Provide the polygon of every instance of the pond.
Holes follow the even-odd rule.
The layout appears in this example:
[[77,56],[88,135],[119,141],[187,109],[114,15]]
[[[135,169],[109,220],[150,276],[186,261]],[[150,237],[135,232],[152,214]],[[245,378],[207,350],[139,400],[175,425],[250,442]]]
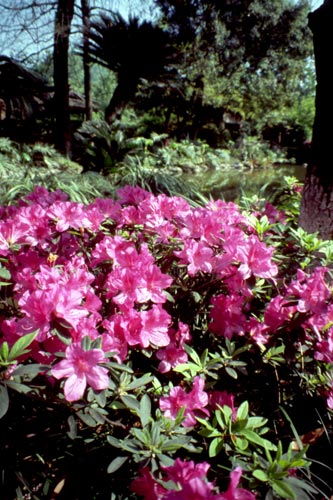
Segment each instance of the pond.
[[285,176],[294,176],[300,181],[304,181],[306,170],[306,165],[284,164],[280,163],[262,168],[256,168],[252,170],[245,170],[241,169],[208,171],[195,175],[195,180],[199,182],[202,187],[203,194],[207,196],[211,195],[214,199],[221,198],[227,201],[235,201],[244,193],[249,196],[265,191],[268,194],[277,186],[281,184]]

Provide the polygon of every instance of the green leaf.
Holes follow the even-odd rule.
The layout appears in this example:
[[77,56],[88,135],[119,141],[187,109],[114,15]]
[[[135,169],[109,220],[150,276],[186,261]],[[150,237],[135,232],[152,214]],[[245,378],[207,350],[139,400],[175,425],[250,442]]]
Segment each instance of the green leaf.
[[101,411],[100,410],[102,409],[96,409],[92,407],[89,407],[88,411],[90,416],[96,421],[96,425],[97,424],[103,425],[105,423],[105,419]]
[[147,433],[140,429],[133,427],[130,432],[136,439],[145,445],[148,445],[150,437],[149,436]]
[[191,438],[187,436],[182,436],[184,437],[179,437],[172,439],[171,439],[166,442],[164,442],[161,448],[163,452],[172,452],[177,450],[190,442]]
[[[9,270],[1,266],[0,267],[0,278],[3,279],[10,280],[11,278],[11,274]],[[9,283],[4,283],[7,284]]]
[[118,470],[128,459],[128,457],[124,457],[118,456],[120,457],[116,457],[109,465],[107,469],[107,473],[111,474]]
[[218,455],[222,450],[224,446],[224,444],[223,440],[219,437],[218,438],[214,438],[210,444],[209,449],[209,457],[214,457]]
[[252,443],[272,451],[274,451],[277,449],[275,445],[269,441],[261,437],[253,431],[252,430],[244,429],[240,434],[250,441]]
[[[284,481],[287,482],[292,487],[294,487],[296,491],[302,490],[310,493],[316,494],[319,492],[307,482],[309,481],[299,479],[295,477],[291,476],[290,476]],[[298,496],[300,496],[300,493],[298,493]]]
[[5,341],[4,341],[1,347],[0,352],[0,358],[4,361],[6,361],[8,359],[9,349],[8,343]]
[[21,365],[16,368],[12,373],[12,376],[18,376],[29,377],[30,380],[37,375],[48,368],[46,365],[43,365],[34,363],[34,364],[25,365]]
[[269,478],[266,472],[262,470],[258,469],[253,471],[253,476],[257,479],[262,482],[268,482],[269,480]]
[[236,437],[231,436],[232,440],[233,441],[236,448],[242,452],[246,450],[248,447],[249,442],[246,439],[235,436]]
[[292,487],[291,487],[284,481],[280,480],[279,480],[272,481],[272,487],[275,492],[282,498],[284,498],[288,500],[297,500],[297,497],[295,492]]
[[27,353],[26,349],[33,341],[37,335],[37,331],[32,333],[24,335],[15,342],[10,351],[8,358],[8,360],[12,361],[16,359],[23,354]]
[[67,434],[73,441],[77,436],[77,426],[75,418],[72,414],[69,418],[68,416],[67,422],[69,427],[69,432],[68,430]]
[[19,383],[11,380],[10,380],[6,382],[7,387],[8,387],[20,393],[24,393],[25,394],[31,391],[32,389],[32,388],[24,384]]
[[118,439],[113,437],[113,436],[108,435],[107,438],[108,443],[112,446],[117,448],[121,448],[122,446],[122,444],[121,440]]
[[262,427],[267,423],[267,419],[262,417],[249,417],[247,421],[247,428],[250,429],[254,429]]
[[190,358],[198,365],[202,364],[199,356],[195,350],[191,347],[185,344],[184,347],[185,351],[189,354]]
[[121,396],[120,398],[127,408],[134,410],[137,413],[139,413],[140,409],[140,404],[138,400],[133,396],[127,395],[129,396],[123,395],[125,396]]
[[246,420],[248,416],[249,410],[249,405],[247,401],[244,401],[239,407],[237,411],[237,420]]
[[88,414],[80,411],[77,414],[82,421],[87,425],[90,427],[96,427],[98,424],[91,415]]
[[145,374],[144,376],[137,378],[130,383],[126,388],[127,391],[131,391],[140,387],[142,387],[146,385],[152,381],[153,377],[149,374]]
[[4,385],[0,385],[0,418],[1,418],[7,413],[9,406],[9,399],[7,387]]
[[160,466],[161,465],[165,467],[168,467],[173,465],[174,463],[174,459],[171,458],[166,455],[158,453],[157,456],[160,462]]
[[187,363],[181,363],[179,364],[173,368],[173,371],[176,372],[181,373],[186,371],[189,370],[189,364]]
[[228,366],[225,369],[227,374],[231,377],[235,379],[239,378],[238,377],[238,375],[236,371],[236,370]]
[[141,422],[142,426],[145,427],[149,422],[151,415],[151,402],[149,397],[146,393],[141,399],[140,404],[139,415]]

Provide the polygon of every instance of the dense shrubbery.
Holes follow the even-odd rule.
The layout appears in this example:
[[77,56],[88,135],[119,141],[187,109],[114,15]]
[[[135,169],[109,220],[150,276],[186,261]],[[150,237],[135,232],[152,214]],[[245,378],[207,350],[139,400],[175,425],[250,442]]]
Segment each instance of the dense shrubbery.
[[120,188],[117,199],[98,199],[87,205],[69,201],[62,191],[49,192],[40,186],[13,206],[1,207],[0,237],[1,281],[0,298],[1,342],[0,357],[1,375],[0,396],[1,430],[1,498],[148,499],[154,500],[283,498],[288,499],[328,498],[332,488],[325,475],[332,451],[326,457],[321,449],[319,467],[314,448],[321,441],[320,434],[331,432],[330,414],[333,407],[333,355],[332,242],[323,242],[296,227],[300,187],[290,179],[285,190],[276,197],[275,207],[257,198],[243,200],[240,205],[213,200],[200,208],[193,208],[182,198],[154,195],[139,188]]

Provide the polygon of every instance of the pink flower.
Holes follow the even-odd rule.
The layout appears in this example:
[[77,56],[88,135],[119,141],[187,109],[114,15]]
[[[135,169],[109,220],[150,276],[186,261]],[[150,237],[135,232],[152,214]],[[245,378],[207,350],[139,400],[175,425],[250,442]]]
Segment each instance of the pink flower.
[[218,500],[255,500],[255,495],[249,491],[242,488],[237,488],[242,474],[242,469],[238,466],[231,472],[230,477],[230,483],[227,491],[224,493],[218,496]]
[[273,247],[269,248],[254,235],[250,235],[245,244],[239,247],[237,254],[238,258],[241,263],[239,270],[245,280],[253,274],[255,276],[267,279],[272,278],[277,274],[278,270],[277,266],[270,260],[274,251]]
[[9,220],[5,222],[0,222],[0,255],[4,256],[8,255],[12,247],[16,244],[22,243],[27,230],[28,226],[22,223],[14,222],[13,220]]
[[67,347],[65,352],[66,358],[53,366],[51,373],[56,379],[67,378],[64,387],[65,398],[70,402],[78,400],[82,397],[88,383],[94,390],[102,390],[107,388],[109,384],[109,380],[106,368],[98,366],[98,363],[105,362],[104,352],[100,349],[93,349],[86,351],[81,347],[80,343],[73,343]]
[[266,308],[264,316],[264,323],[268,326],[270,330],[274,332],[281,326],[286,322],[288,322],[296,311],[296,308],[293,306],[287,306],[288,302],[282,296],[278,295],[271,300]]
[[205,478],[210,467],[210,466],[207,462],[197,463],[193,461],[184,461],[178,458],[177,458],[172,466],[162,467],[162,469],[166,472],[167,476],[167,480],[170,480],[177,484],[182,485],[191,479],[196,478]]
[[197,241],[190,239],[192,240],[186,240],[184,244],[184,249],[180,251],[175,251],[174,254],[180,258],[180,264],[187,264],[188,274],[193,277],[198,271],[207,272],[212,272],[214,260],[213,256],[213,252],[211,248],[207,246],[207,244],[201,241]]
[[143,200],[152,196],[149,192],[145,190],[138,186],[133,187],[133,186],[128,185],[117,190],[117,195],[121,204],[135,204],[133,205],[139,204]]
[[152,264],[148,264],[142,271],[136,292],[136,301],[140,303],[151,301],[157,304],[159,303],[163,303],[167,300],[163,290],[169,287],[173,281],[171,277],[167,275],[162,273],[158,266]]
[[130,490],[138,495],[143,496],[145,500],[159,500],[164,497],[164,494],[166,491],[154,478],[150,471],[149,471],[148,467],[143,467],[140,471],[141,476],[132,481],[130,486]]
[[250,336],[254,341],[257,345],[261,346],[266,344],[268,341],[270,337],[269,336],[269,329],[267,325],[263,323],[262,323],[255,318],[251,317],[248,322],[247,329]]
[[217,409],[218,407],[222,407],[225,405],[232,409],[232,414],[233,420],[235,420],[237,415],[237,407],[234,406],[234,395],[225,391],[212,391],[209,395],[209,406],[213,408],[213,409]]
[[140,314],[142,321],[142,329],[140,334],[141,342],[142,347],[148,347],[149,344],[154,346],[161,347],[167,346],[170,342],[170,338],[168,334],[168,330],[171,322],[171,317],[159,304],[157,305],[154,304],[151,309],[146,311],[142,311]]
[[47,338],[50,327],[51,316],[54,309],[54,303],[53,298],[50,293],[42,290],[37,290],[31,293],[26,291],[19,300],[19,304],[22,312],[26,314],[25,323],[25,328],[30,331],[39,330],[36,340],[41,341],[45,340]]
[[33,192],[23,198],[23,200],[39,205],[45,208],[49,207],[49,206],[58,201],[65,201],[69,198],[67,194],[58,189],[50,193],[45,187],[41,186],[36,186]]
[[184,412],[185,418],[182,424],[186,427],[193,427],[196,423],[195,415],[209,415],[209,411],[205,408],[208,404],[208,394],[203,390],[204,386],[204,380],[197,375],[194,379],[192,390],[188,393],[180,386],[173,387],[170,391],[170,395],[166,397],[161,397],[159,401],[160,407],[164,414],[168,418],[175,419],[180,409],[184,407],[186,411]]
[[187,482],[183,484],[181,490],[173,490],[169,491],[163,496],[163,500],[214,500],[219,498],[212,493],[212,487],[210,484],[199,478],[192,478]]
[[102,347],[104,352],[115,352],[115,358],[119,363],[124,362],[126,358],[128,353],[128,343],[126,339],[126,334],[127,328],[123,321],[122,315],[118,314],[113,316],[110,320],[103,320],[103,326],[106,330],[106,333],[102,334]]
[[245,301],[244,297],[235,295],[231,296],[218,295],[218,296],[212,298],[211,303],[213,307],[210,314],[212,321],[209,326],[212,332],[231,339],[234,334],[243,335],[246,323],[246,318],[242,311],[243,306]]
[[159,363],[158,370],[162,373],[166,373],[179,364],[187,362],[188,356],[183,346],[185,341],[189,341],[191,338],[188,325],[187,325],[179,321],[179,326],[178,331],[174,331],[173,329],[169,331],[170,343],[163,349],[159,349],[155,356],[162,362]]
[[307,276],[303,271],[299,270],[297,274],[298,280],[293,282],[288,289],[288,294],[295,295],[299,297],[298,303],[296,307],[299,312],[305,312],[309,311],[315,313],[321,314],[326,311],[327,306],[327,302],[331,297],[331,292],[324,279],[325,273],[327,272],[326,268],[316,268],[310,276]]
[[156,353],[156,357],[161,361],[158,366],[159,373],[166,373],[179,364],[186,363],[188,360],[188,356],[186,352],[183,347],[178,347],[174,342],[170,342],[170,343],[165,349],[161,349]]
[[74,202],[66,201],[57,201],[49,207],[48,212],[48,216],[55,221],[56,225],[56,230],[60,232],[66,231],[70,227],[77,229],[83,226],[83,220],[85,216],[83,208],[83,204]]
[[274,207],[275,206],[268,202],[265,202],[265,208],[264,212],[259,215],[266,215],[270,223],[274,223],[279,222],[285,223],[286,219],[286,215],[285,212]]

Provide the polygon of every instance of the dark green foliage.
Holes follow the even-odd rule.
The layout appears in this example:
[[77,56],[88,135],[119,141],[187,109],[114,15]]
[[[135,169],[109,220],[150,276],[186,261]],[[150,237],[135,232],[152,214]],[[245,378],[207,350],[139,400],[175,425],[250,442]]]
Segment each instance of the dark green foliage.
[[175,49],[172,47],[170,34],[161,28],[147,21],[140,22],[137,18],[131,18],[127,21],[118,13],[113,13],[109,17],[103,16],[99,20],[92,22],[89,34],[89,56],[91,61],[106,67],[116,73],[118,83],[106,112],[106,121],[111,122],[115,114],[120,113],[123,109],[134,97],[141,79],[149,81],[165,79],[176,59]]

